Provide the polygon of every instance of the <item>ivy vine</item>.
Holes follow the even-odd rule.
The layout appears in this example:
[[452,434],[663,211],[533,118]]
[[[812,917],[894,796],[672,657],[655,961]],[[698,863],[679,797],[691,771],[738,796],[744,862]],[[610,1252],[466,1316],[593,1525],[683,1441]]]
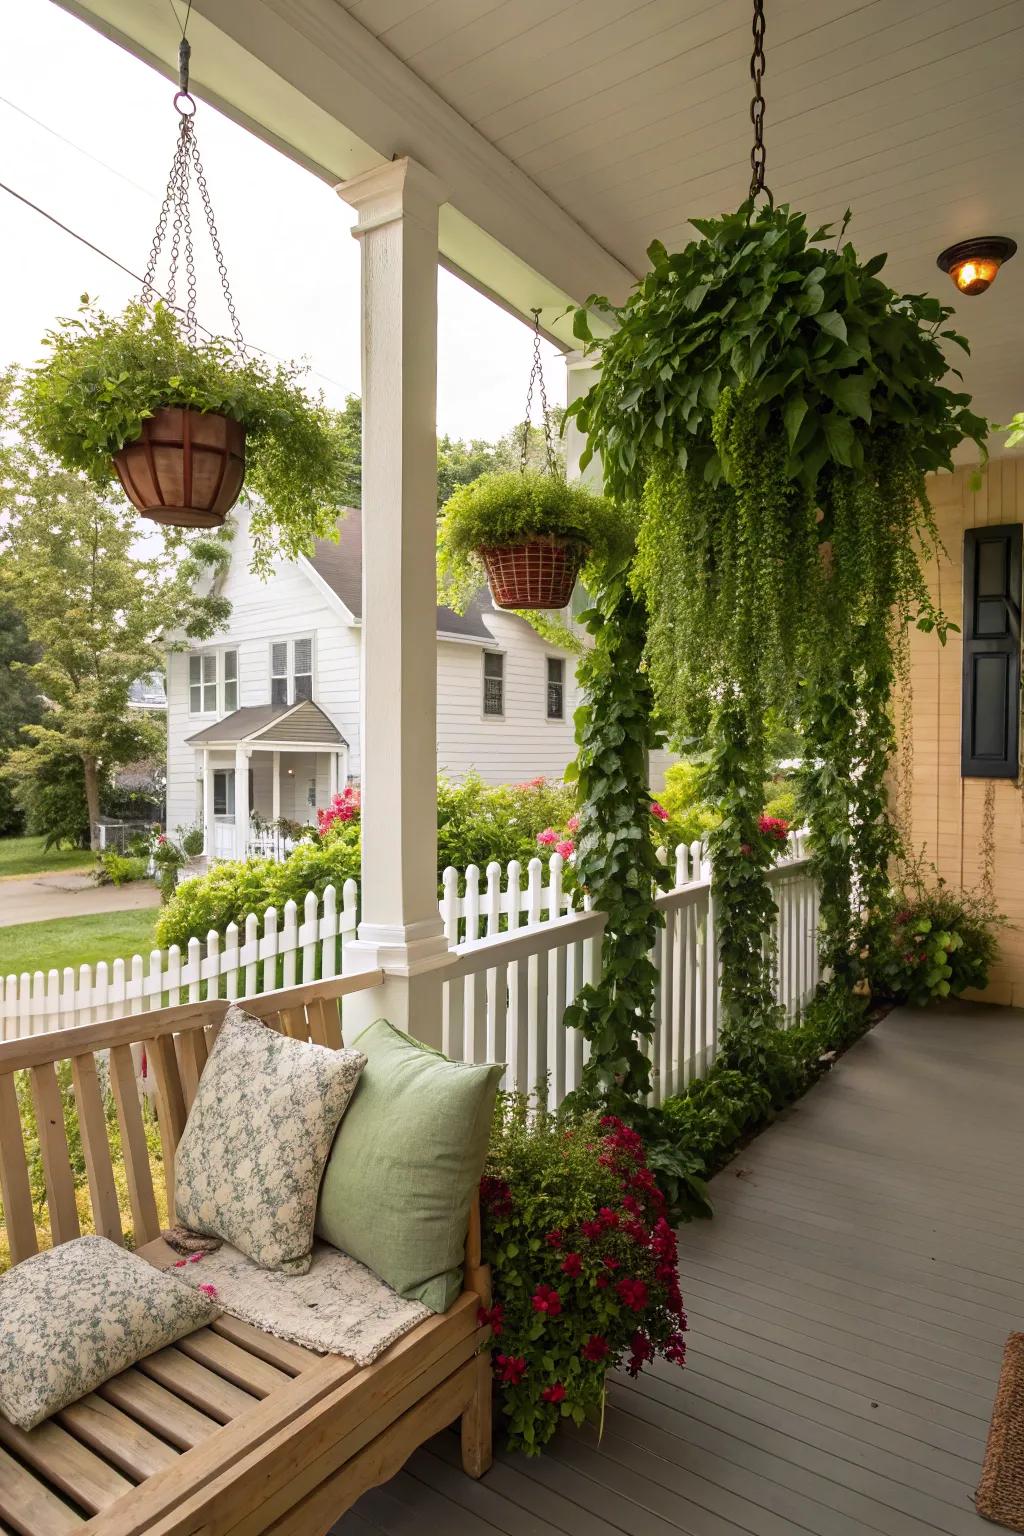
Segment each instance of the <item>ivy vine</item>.
[[653,1036],[657,973],[649,956],[663,920],[653,901],[656,891],[668,883],[668,873],[657,858],[648,783],[649,753],[661,744],[662,736],[655,722],[653,694],[643,661],[647,630],[645,603],[630,587],[626,565],[609,575],[591,607],[580,619],[594,640],[580,664],[579,679],[585,699],[575,715],[578,756],[566,775],[578,781],[580,822],[576,848],[576,873],[593,906],[606,914],[600,981],[583,987],[565,1014],[564,1026],[578,1029],[591,1046],[576,1099],[580,1104],[604,1103],[611,1112],[628,1115],[645,1102],[651,1088],[650,1064],[641,1044]]

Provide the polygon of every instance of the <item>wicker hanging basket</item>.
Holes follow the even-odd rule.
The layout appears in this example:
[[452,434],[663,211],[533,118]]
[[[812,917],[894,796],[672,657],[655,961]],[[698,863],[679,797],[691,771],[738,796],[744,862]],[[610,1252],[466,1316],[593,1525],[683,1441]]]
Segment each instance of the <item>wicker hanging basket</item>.
[[478,552],[484,564],[494,603],[499,608],[513,610],[560,610],[568,605],[587,551],[580,543],[555,536],[537,536],[529,540],[512,545],[481,548]]
[[144,422],[141,436],[115,454],[113,464],[126,494],[141,514],[161,524],[207,528],[221,526],[242,491],[245,468],[245,429],[236,421],[222,415],[166,406]]

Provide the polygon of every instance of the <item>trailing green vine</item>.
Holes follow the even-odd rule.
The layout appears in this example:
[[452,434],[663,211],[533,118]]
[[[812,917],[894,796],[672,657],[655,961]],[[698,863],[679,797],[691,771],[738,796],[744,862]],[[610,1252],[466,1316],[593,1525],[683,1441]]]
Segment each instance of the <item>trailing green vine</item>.
[[592,1048],[576,1098],[582,1104],[604,1103],[613,1113],[628,1114],[645,1101],[651,1089],[650,1064],[641,1044],[653,1036],[657,973],[649,956],[663,920],[653,902],[657,889],[667,884],[668,874],[657,858],[648,785],[648,755],[662,739],[654,721],[653,693],[642,662],[647,628],[644,601],[630,589],[626,566],[607,578],[590,609],[580,619],[594,640],[579,666],[579,679],[586,699],[576,714],[577,758],[566,776],[578,780],[580,821],[576,847],[576,876],[596,909],[607,914],[600,981],[583,987],[565,1015],[565,1026],[579,1029]]
[[862,262],[849,242],[825,247],[826,227],[809,236],[803,216],[785,207],[756,209],[748,202],[736,214],[694,224],[703,237],[672,256],[657,242],[649,250],[653,268],[621,308],[595,296],[587,306],[610,315],[615,329],[605,339],[593,336],[586,308],[576,313],[576,334],[602,360],[598,381],[569,411],[588,438],[587,455],[601,454],[608,494],[643,509],[631,582],[650,614],[646,653],[656,703],[678,745],[697,739],[712,752],[706,788],[725,816],[712,842],[726,1028],[734,1055],[758,1053],[751,1031],[774,1021],[773,906],[768,878],[772,849],[754,813],[765,769],[764,719],[768,712],[801,725],[805,738],[802,804],[811,826],[814,864],[822,889],[823,958],[838,976],[857,981],[880,925],[897,834],[888,812],[886,777],[894,747],[891,707],[898,639],[909,621],[944,638],[947,622],[931,603],[922,568],[937,539],[922,480],[926,470],[952,466],[951,451],[966,436],[983,452],[986,427],[965,394],[947,386],[943,342],[967,348],[948,322],[951,311],[930,296],[899,296],[878,277],[885,256]]

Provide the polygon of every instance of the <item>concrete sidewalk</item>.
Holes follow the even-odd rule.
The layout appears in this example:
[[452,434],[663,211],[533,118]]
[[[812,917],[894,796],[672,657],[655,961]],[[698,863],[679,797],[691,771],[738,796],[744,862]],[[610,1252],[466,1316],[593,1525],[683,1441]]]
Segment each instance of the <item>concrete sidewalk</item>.
[[107,912],[159,907],[160,899],[158,890],[148,881],[134,882],[120,886],[97,886],[87,872],[61,871],[42,875],[13,876],[0,880],[0,928],[30,922],[52,920]]

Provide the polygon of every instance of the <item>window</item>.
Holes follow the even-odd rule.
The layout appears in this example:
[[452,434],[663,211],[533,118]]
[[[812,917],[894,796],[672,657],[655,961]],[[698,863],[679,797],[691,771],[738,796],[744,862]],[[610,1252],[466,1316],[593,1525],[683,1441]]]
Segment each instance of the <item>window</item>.
[[503,654],[484,653],[483,714],[489,716],[504,716],[504,658]]
[[271,704],[276,706],[292,704],[313,698],[313,642],[311,637],[303,637],[295,640],[274,642],[271,646]]
[[548,657],[546,663],[546,713],[549,720],[564,720],[564,659]]
[[194,653],[189,656],[189,710],[191,714],[226,714],[238,709],[238,681],[237,650]]
[[192,714],[217,713],[217,652],[207,652],[200,654],[192,654],[189,659],[189,705]]
[[288,642],[277,642],[271,646],[271,705],[287,705],[289,701],[288,692]]
[[225,714],[235,711],[238,707],[238,660],[237,651],[232,650],[223,652],[223,710]]
[[312,699],[312,638],[305,638],[294,641],[293,646],[293,702]]
[[235,776],[233,768],[225,770],[213,770],[213,816],[233,816],[235,811]]
[[963,680],[961,773],[962,777],[1017,778],[1019,766],[1022,526],[1015,523],[968,529],[964,535]]

